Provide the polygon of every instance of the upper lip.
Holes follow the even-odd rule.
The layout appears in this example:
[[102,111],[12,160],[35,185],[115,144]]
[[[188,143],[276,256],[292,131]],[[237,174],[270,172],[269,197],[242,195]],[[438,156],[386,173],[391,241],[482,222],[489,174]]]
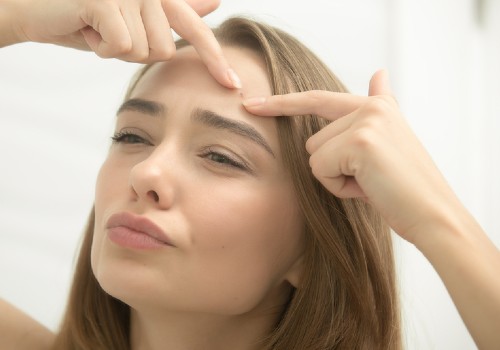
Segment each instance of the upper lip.
[[143,233],[152,237],[168,245],[174,246],[173,245],[166,233],[158,226],[154,222],[147,218],[143,216],[138,215],[128,212],[122,212],[111,215],[107,222],[106,228],[109,229],[117,227],[126,227],[135,231]]

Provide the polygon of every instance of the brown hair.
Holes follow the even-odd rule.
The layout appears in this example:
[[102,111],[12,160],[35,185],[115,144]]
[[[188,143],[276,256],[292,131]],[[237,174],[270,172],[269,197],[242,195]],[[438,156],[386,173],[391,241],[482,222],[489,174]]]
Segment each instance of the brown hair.
[[[275,350],[376,349],[401,349],[399,310],[395,279],[395,272],[390,231],[381,218],[370,206],[357,199],[339,199],[326,190],[312,175],[304,145],[307,139],[328,124],[327,120],[315,116],[277,117],[279,138],[285,164],[292,175],[293,183],[305,224],[305,239],[304,268],[300,285],[294,291],[281,319],[267,339],[264,348]],[[91,271],[90,254],[94,223],[93,211],[89,220],[77,265],[67,310],[54,349],[82,349],[89,350],[130,349],[129,338],[130,311],[128,306],[103,291]],[[265,60],[273,94],[312,90],[347,91],[343,85],[317,57],[293,37],[275,28],[245,18],[232,18],[213,31],[222,45],[248,48],[256,52]],[[128,96],[144,72],[151,66],[145,66],[130,86]],[[178,43],[178,48],[189,45],[181,39]]]

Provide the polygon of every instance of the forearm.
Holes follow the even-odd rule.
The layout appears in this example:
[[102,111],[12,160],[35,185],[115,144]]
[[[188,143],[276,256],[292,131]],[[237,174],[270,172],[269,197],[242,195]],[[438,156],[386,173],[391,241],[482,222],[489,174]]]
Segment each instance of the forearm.
[[19,17],[16,10],[18,8],[21,1],[11,0],[0,0],[0,47],[3,47],[7,46],[24,41],[21,38],[21,30],[14,20]]
[[488,238],[475,220],[464,208],[457,204],[458,214],[456,211],[444,217],[441,222],[433,227],[428,226],[428,231],[423,233],[415,244],[429,260],[439,274],[452,298],[463,320],[479,349],[483,350],[492,349],[497,349],[500,342],[500,252]]

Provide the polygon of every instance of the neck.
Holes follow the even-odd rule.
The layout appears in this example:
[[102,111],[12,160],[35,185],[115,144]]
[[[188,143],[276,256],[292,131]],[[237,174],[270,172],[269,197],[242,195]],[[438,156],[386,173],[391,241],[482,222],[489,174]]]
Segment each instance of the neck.
[[162,312],[161,314],[141,312],[131,309],[131,350],[162,350],[166,349],[185,350],[255,350],[263,348],[263,341],[278,321],[280,315],[275,313],[254,314],[235,316],[221,316],[217,315]]

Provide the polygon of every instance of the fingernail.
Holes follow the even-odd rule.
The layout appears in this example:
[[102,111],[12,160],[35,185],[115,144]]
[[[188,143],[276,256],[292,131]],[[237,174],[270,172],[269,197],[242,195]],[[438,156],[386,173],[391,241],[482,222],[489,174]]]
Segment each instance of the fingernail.
[[240,79],[234,70],[230,68],[229,70],[228,68],[228,76],[232,83],[234,88],[242,89],[242,84]]
[[243,101],[243,105],[246,107],[255,107],[261,105],[265,103],[266,99],[265,97],[253,97],[255,98],[250,98]]

